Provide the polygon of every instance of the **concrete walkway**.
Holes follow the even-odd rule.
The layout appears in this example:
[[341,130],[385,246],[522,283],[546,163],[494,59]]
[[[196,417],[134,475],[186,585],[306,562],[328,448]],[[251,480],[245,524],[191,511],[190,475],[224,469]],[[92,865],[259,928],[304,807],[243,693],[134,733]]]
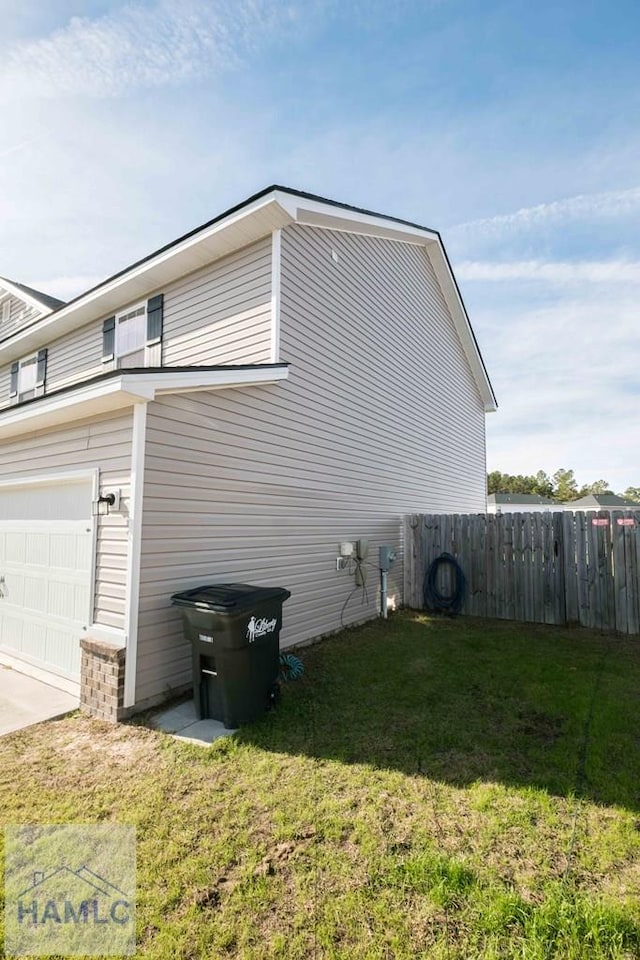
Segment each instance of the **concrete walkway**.
[[78,699],[70,694],[62,691],[9,668],[0,665],[0,736],[67,713],[78,708]]
[[198,720],[193,699],[160,711],[150,720],[150,726],[167,733],[178,739],[204,747],[209,746],[217,739],[233,735],[237,731],[225,728],[222,722],[212,719]]

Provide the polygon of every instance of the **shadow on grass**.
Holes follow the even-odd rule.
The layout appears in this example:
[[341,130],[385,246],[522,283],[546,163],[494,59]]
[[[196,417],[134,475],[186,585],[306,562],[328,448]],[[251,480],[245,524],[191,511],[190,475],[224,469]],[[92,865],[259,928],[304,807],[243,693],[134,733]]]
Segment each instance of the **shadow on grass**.
[[574,794],[601,803],[640,811],[640,780],[637,776],[637,754],[640,741],[640,641],[601,636],[590,631],[495,621],[431,619],[417,612],[403,611],[385,623],[378,622],[342,633],[302,652],[306,670],[304,681],[287,684],[279,709],[257,724],[242,730],[239,737],[264,749],[416,773],[460,787],[479,780],[542,788],[560,797]]

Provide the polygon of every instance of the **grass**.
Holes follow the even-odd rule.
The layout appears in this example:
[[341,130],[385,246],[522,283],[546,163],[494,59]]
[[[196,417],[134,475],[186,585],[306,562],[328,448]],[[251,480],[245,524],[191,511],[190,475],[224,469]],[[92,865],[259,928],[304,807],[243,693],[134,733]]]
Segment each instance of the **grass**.
[[640,958],[640,747],[639,643],[584,631],[474,620],[436,620],[408,611],[335,637],[305,651],[306,678],[286,687],[278,710],[207,751],[177,742],[138,723],[114,728],[76,715],[0,739],[0,823],[115,822],[137,826],[139,958],[409,958],[563,960]]

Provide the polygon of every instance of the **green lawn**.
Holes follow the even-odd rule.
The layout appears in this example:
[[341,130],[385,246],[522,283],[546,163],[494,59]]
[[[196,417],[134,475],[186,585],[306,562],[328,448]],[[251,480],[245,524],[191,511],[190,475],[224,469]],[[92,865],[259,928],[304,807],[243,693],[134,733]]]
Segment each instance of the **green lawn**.
[[0,819],[1,823],[116,822],[136,824],[138,841],[138,956],[150,958],[487,958],[533,959],[640,958],[640,641],[605,637],[587,631],[473,620],[436,620],[406,610],[390,620],[351,630],[304,651],[306,679],[286,686],[278,711],[207,750],[179,743],[138,723],[115,727],[75,716],[0,739]]

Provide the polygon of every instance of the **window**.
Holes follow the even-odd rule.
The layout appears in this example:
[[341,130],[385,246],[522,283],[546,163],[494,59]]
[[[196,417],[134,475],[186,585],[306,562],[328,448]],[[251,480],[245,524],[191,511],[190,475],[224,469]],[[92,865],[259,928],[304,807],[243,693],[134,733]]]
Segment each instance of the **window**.
[[37,375],[37,354],[19,361],[17,389],[18,397],[20,401],[32,398],[35,394]]
[[160,293],[152,297],[145,303],[123,309],[121,313],[103,319],[102,362],[120,368],[161,366],[164,305],[164,295]]
[[115,355],[120,367],[144,366],[145,360],[145,347],[147,336],[147,315],[146,304],[142,304],[116,317]]
[[47,360],[48,350],[44,348],[34,354],[12,363],[10,373],[10,402],[17,403],[41,396],[45,393],[45,386],[47,371]]

